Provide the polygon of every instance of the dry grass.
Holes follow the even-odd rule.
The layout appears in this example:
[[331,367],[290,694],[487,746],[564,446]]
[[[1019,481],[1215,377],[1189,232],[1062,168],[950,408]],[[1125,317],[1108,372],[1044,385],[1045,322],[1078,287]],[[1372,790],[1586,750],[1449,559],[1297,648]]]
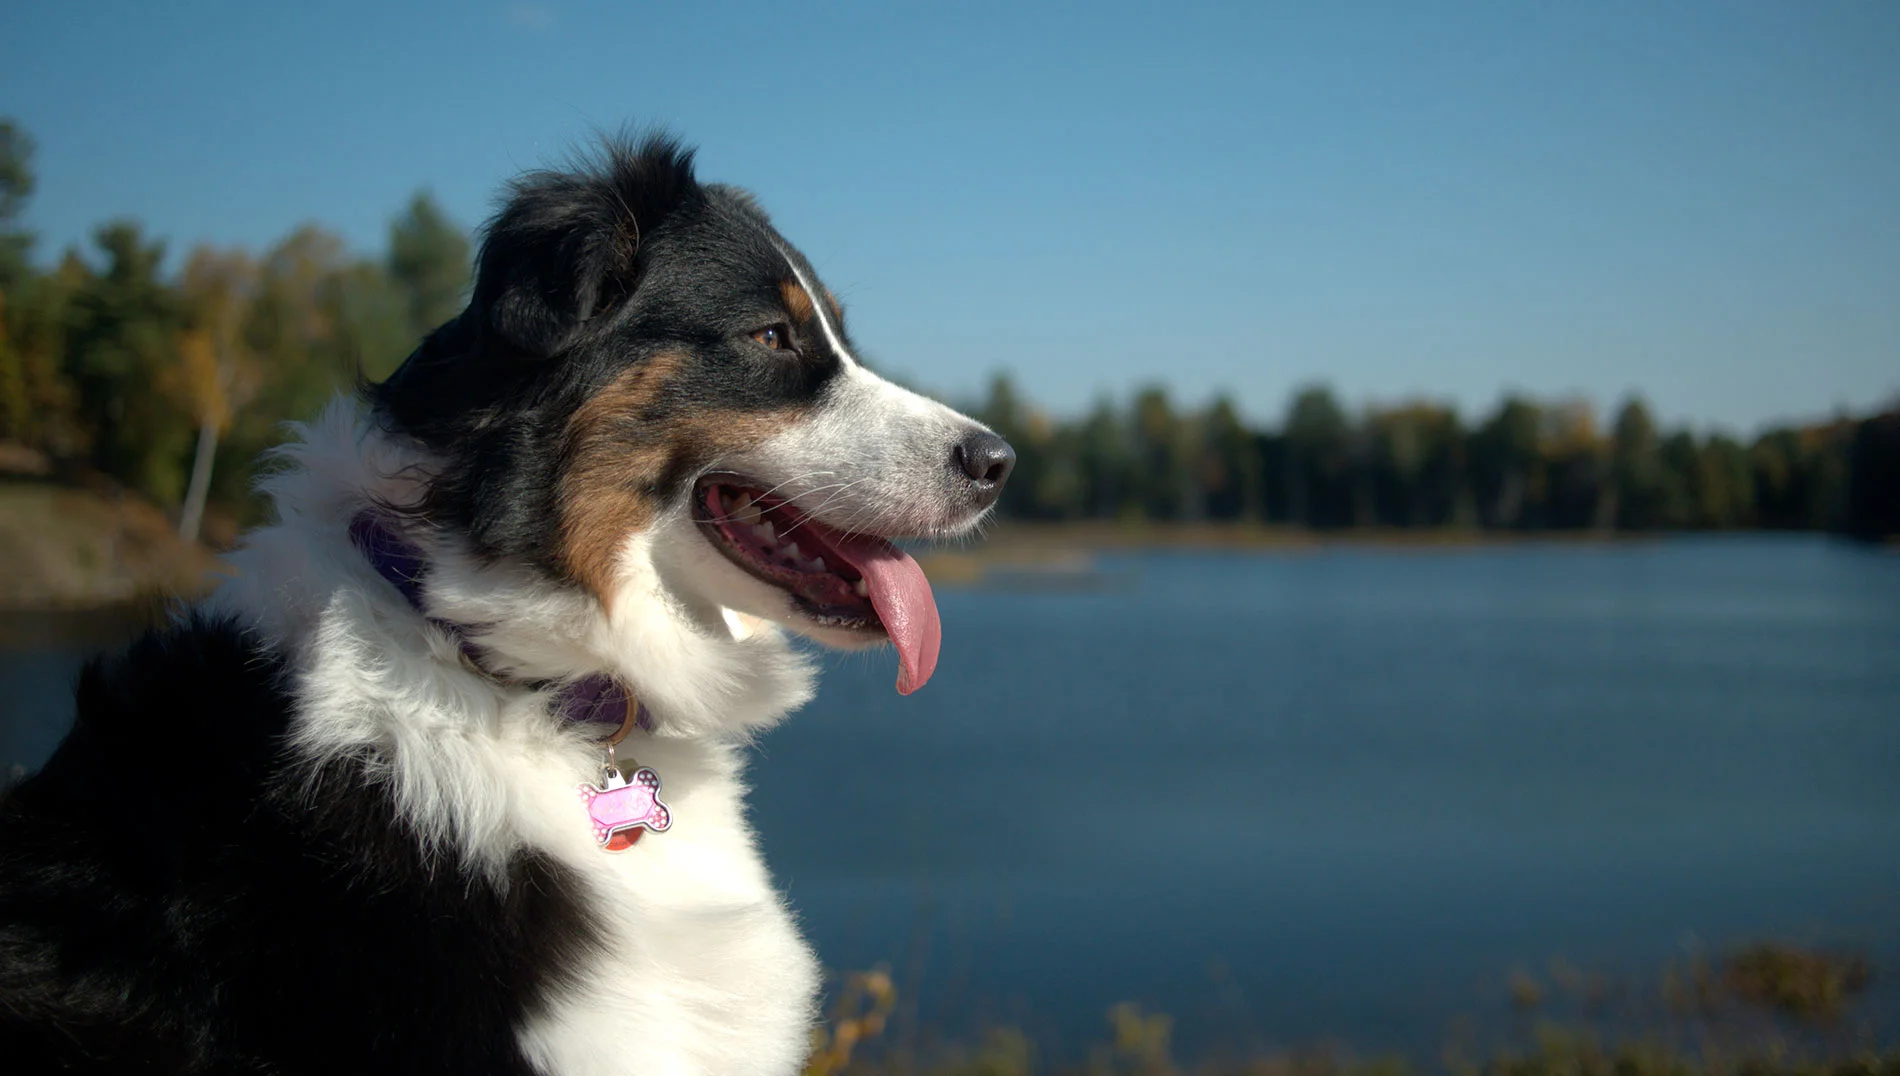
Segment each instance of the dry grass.
[[1423,1071],[1456,1076],[1900,1076],[1900,1049],[1865,1024],[1850,1027],[1856,1005],[1872,982],[1873,970],[1862,956],[1763,942],[1667,968],[1651,990],[1614,989],[1609,980],[1557,960],[1541,976],[1519,969],[1502,986],[1518,1015],[1519,1027],[1488,1049],[1450,1045],[1434,1065],[1399,1056],[1362,1057],[1341,1046],[1321,1046],[1244,1058],[1194,1061],[1177,1056],[1172,1018],[1126,1002],[1107,1009],[1103,1037],[1080,1062],[1045,1066],[1032,1040],[1015,1028],[992,1028],[972,1044],[944,1044],[923,1057],[876,1041],[897,1001],[886,971],[848,977],[830,1027],[820,1033],[808,1076],[1030,1076],[1042,1072],[1086,1076],[1406,1076]]
[[154,593],[194,595],[207,590],[219,565],[208,549],[179,539],[171,521],[155,507],[138,498],[30,480],[0,480],[0,609],[75,609],[121,605]]

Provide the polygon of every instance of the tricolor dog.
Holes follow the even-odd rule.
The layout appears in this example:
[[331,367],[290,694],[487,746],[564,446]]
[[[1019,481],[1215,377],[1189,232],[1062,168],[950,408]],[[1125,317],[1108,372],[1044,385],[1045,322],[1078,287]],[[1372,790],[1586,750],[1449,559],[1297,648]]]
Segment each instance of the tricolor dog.
[[74,728],[50,762],[0,800],[0,1067],[9,1072],[714,1074],[793,1073],[808,1052],[818,968],[769,877],[745,818],[742,773],[748,739],[812,697],[814,669],[786,632],[842,648],[894,645],[899,692],[921,688],[935,668],[941,631],[928,582],[892,540],[963,535],[993,506],[1015,460],[1008,444],[972,419],[882,380],[856,358],[840,303],[747,193],[695,179],[690,152],[658,139],[610,143],[589,165],[521,177],[486,230],[467,310],[432,333],[390,379],[334,404],[284,449],[264,485],[276,514],[230,557],[235,575],[205,604],[82,673]]

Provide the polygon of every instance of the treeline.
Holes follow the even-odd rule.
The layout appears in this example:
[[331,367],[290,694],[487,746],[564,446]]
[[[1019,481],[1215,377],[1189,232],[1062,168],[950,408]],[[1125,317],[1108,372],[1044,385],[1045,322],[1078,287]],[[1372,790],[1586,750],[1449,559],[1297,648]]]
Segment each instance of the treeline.
[[[1322,386],[1299,391],[1277,430],[1248,428],[1231,398],[1184,410],[1160,388],[1145,389],[1124,407],[1106,399],[1076,421],[1054,420],[1019,398],[1006,376],[972,409],[1016,444],[1020,463],[1002,502],[1005,515],[1037,520],[1246,520],[1315,527],[1474,527],[1513,530],[1781,528],[1836,530],[1870,537],[1900,533],[1900,412],[1768,432],[1747,445],[1730,437],[1660,429],[1640,400],[1627,401],[1605,431],[1585,404],[1509,398],[1472,426],[1450,408],[1424,402],[1350,413]],[[34,188],[31,141],[16,126],[0,120],[0,442],[24,446],[59,464],[100,473],[176,511],[183,531],[194,535],[207,504],[233,523],[257,511],[248,489],[256,456],[279,440],[283,420],[308,416],[358,372],[375,379],[394,369],[424,333],[458,312],[468,284],[470,239],[424,192],[391,222],[384,258],[358,258],[333,234],[306,224],[260,254],[199,245],[167,273],[164,246],[128,220],[101,225],[89,253],[68,249],[50,270],[37,269],[23,213]]]
[[32,449],[60,465],[100,473],[178,512],[184,532],[194,534],[207,503],[235,521],[255,512],[248,489],[256,456],[279,441],[284,420],[311,416],[336,389],[358,376],[381,377],[395,368],[425,332],[459,312],[469,273],[470,239],[423,192],[390,224],[387,255],[377,260],[353,256],[339,237],[315,225],[302,226],[260,254],[201,245],[187,252],[174,272],[165,271],[165,247],[130,220],[112,221],[96,229],[88,253],[69,248],[47,272],[34,265],[34,237],[21,220],[35,185],[31,140],[16,125],[0,120],[0,440]]
[[1513,531],[1602,530],[1826,529],[1872,538],[1900,533],[1900,408],[1863,419],[1770,430],[1747,444],[1725,434],[1661,429],[1640,397],[1624,401],[1607,429],[1600,428],[1589,403],[1508,397],[1473,426],[1450,407],[1421,401],[1350,413],[1324,385],[1296,392],[1278,429],[1249,429],[1228,396],[1200,409],[1181,409],[1161,386],[1142,390],[1125,408],[1106,398],[1079,421],[1057,421],[1023,403],[1007,375],[999,375],[974,411],[1016,445],[1020,462],[1003,498],[1004,514],[1025,519],[1248,520],[1309,527],[1476,528]]

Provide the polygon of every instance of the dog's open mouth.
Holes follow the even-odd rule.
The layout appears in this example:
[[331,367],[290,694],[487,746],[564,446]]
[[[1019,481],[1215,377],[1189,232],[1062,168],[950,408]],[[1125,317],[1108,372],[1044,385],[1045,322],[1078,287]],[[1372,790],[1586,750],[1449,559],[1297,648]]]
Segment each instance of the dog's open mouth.
[[917,562],[883,537],[842,532],[824,525],[790,503],[736,477],[723,475],[703,478],[695,488],[695,517],[715,548],[751,575],[790,594],[795,612],[813,623],[828,628],[887,636],[899,652],[898,692],[908,694],[923,686],[933,673],[941,642],[940,621],[929,584]]

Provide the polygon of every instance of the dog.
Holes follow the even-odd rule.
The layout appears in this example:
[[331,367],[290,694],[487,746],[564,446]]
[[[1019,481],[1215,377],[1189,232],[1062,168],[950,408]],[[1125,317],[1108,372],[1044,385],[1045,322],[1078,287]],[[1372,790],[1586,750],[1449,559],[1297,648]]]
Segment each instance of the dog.
[[817,1013],[819,966],[769,877],[745,817],[742,776],[748,741],[813,696],[813,660],[789,635],[844,649],[894,644],[901,693],[920,689],[935,669],[941,627],[925,575],[892,541],[969,534],[993,507],[1015,461],[1008,443],[974,420],[878,377],[856,357],[839,302],[746,191],[697,179],[691,151],[664,136],[611,140],[581,163],[516,179],[484,233],[466,310],[430,334],[392,376],[341,398],[297,433],[259,483],[275,513],[228,557],[235,572],[206,601],[80,674],[74,727],[50,761],[0,801],[0,1062],[9,1072],[693,1074],[789,1074],[806,1058]]

